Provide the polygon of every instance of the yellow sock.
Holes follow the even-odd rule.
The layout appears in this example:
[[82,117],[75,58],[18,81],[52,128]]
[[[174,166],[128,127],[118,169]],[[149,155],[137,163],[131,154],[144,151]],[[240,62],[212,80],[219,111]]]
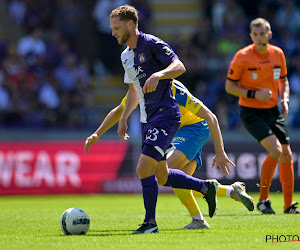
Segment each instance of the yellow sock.
[[232,190],[231,186],[225,185],[223,185],[219,184],[218,187],[217,196],[229,196],[231,191],[232,191]]
[[191,190],[174,188],[174,192],[178,198],[179,198],[183,205],[187,208],[189,212],[192,217],[197,215],[201,214],[200,210]]
[[[218,184],[218,187],[217,196],[230,196],[231,190],[232,192],[232,187],[229,185],[224,185]],[[196,197],[203,197],[203,194],[199,192],[193,190],[193,195]]]

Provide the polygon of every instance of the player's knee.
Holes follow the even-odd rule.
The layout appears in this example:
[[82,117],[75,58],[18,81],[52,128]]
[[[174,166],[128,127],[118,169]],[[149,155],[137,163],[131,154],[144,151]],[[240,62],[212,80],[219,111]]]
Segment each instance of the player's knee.
[[277,146],[279,147],[274,147],[269,153],[270,156],[274,159],[279,160],[282,154],[282,147],[280,146],[281,147]]
[[149,168],[145,168],[143,165],[139,165],[136,167],[136,171],[140,179],[146,178],[152,175],[154,175],[154,173],[152,170],[151,172]]
[[288,150],[283,150],[281,156],[280,160],[286,162],[291,162],[292,160],[292,154],[291,150],[290,150],[286,149]]
[[139,166],[137,166],[136,169],[136,171],[139,177],[142,178],[143,172],[142,168]]

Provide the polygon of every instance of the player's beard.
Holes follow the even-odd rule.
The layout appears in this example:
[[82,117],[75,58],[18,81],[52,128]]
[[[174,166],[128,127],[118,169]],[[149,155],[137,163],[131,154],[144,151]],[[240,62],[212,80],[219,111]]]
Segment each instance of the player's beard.
[[126,44],[130,37],[130,32],[127,30],[129,29],[125,30],[125,34],[122,36],[120,41],[119,42],[120,45],[125,44]]

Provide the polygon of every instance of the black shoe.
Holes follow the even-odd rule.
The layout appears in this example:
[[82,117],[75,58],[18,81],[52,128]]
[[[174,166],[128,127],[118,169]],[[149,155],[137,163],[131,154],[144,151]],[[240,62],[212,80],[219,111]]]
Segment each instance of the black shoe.
[[138,229],[131,234],[141,234],[154,233],[158,233],[159,231],[157,225],[152,224],[148,222],[144,222],[139,229]]
[[291,204],[291,206],[284,210],[284,213],[291,214],[300,214],[300,210],[296,207],[298,204],[298,202],[295,202]]
[[263,213],[261,214],[275,214],[275,212],[271,207],[271,201],[269,200],[263,200],[265,201],[259,202],[257,204],[257,209]]
[[206,180],[206,181],[208,185],[208,190],[206,194],[205,194],[203,198],[205,199],[208,204],[209,210],[209,216],[212,217],[215,213],[217,202],[217,198],[216,194],[218,189],[218,181],[216,180]]

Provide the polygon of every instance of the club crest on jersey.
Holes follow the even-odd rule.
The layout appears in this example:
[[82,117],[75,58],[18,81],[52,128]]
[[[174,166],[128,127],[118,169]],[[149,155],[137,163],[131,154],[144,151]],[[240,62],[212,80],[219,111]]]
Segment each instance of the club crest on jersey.
[[142,63],[145,61],[145,57],[144,54],[139,54],[139,62]]
[[251,76],[252,79],[256,80],[258,78],[258,74],[256,73],[252,73]]

